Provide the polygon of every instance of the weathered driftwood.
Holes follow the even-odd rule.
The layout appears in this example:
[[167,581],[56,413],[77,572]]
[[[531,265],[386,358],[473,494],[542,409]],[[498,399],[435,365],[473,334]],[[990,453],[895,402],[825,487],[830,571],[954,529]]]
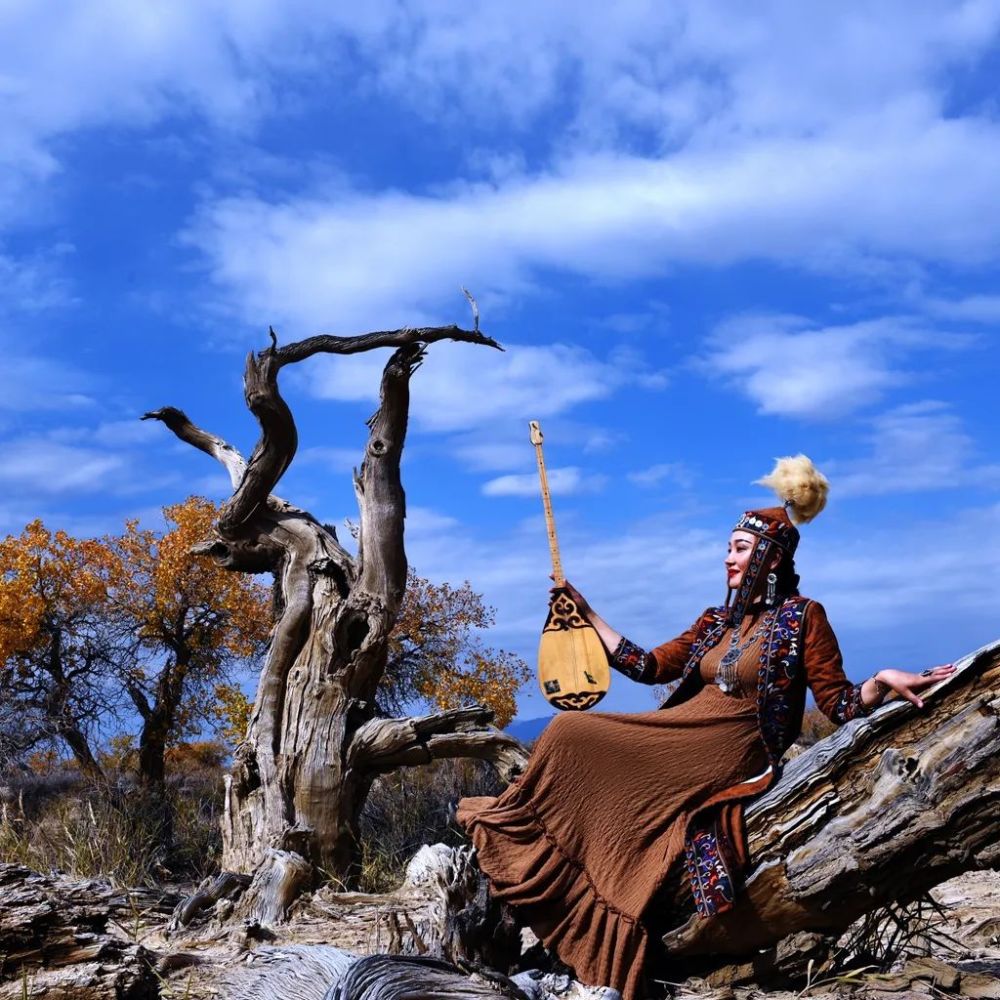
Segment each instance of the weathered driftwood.
[[1000,867],[1000,641],[956,662],[957,672],[924,698],[927,707],[922,711],[903,701],[890,702],[867,718],[853,721],[790,762],[774,787],[746,811],[751,864],[746,887],[732,911],[710,921],[693,917],[662,938],[670,955],[678,961],[694,956],[739,956],[769,947],[773,951],[732,972],[745,976],[775,960],[780,946],[786,962],[794,964],[797,952],[816,948],[821,937],[835,938],[858,917],[888,903],[912,899],[961,872]]
[[[444,340],[499,347],[478,330],[478,312],[474,331],[453,326],[376,332],[356,337],[317,336],[279,347],[272,330],[272,346],[247,358],[244,376],[245,401],[260,426],[260,438],[248,462],[228,443],[194,425],[181,411],[169,406],[144,415],[161,421],[180,438],[217,459],[229,471],[234,493],[221,509],[214,536],[196,549],[234,572],[273,572],[278,616],[261,676],[246,740],[236,753],[223,820],[224,868],[251,873],[262,865],[273,867],[273,851],[298,854],[312,869],[351,884],[359,872],[357,819],[375,776],[392,768],[448,756],[495,758],[509,775],[518,766],[517,742],[489,727],[490,715],[483,709],[404,720],[379,718],[374,694],[386,663],[387,641],[404,592],[407,566],[403,543],[405,500],[399,465],[407,429],[410,377],[423,361],[428,344]],[[278,390],[279,370],[318,354],[348,354],[383,347],[396,348],[383,370],[379,408],[368,421],[369,437],[354,482],[360,513],[357,556],[351,556],[339,543],[334,529],[271,493],[295,455],[298,435],[292,413]]]
[[142,890],[122,891],[98,880],[78,881],[59,875],[40,875],[18,865],[0,864],[0,1000],[17,1000],[41,995],[54,1000],[101,1000],[114,996],[137,1000],[158,995],[152,954],[134,940],[137,928],[152,917],[160,920],[176,903],[176,897]]

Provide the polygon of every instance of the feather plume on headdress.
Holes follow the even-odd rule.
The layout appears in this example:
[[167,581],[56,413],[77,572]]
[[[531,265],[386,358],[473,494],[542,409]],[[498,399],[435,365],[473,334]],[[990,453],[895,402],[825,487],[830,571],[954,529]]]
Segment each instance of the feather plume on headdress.
[[788,509],[790,519],[797,524],[805,523],[814,519],[825,507],[829,490],[829,483],[825,476],[819,472],[807,456],[800,454],[793,457],[785,457],[778,459],[772,472],[754,483],[772,488]]

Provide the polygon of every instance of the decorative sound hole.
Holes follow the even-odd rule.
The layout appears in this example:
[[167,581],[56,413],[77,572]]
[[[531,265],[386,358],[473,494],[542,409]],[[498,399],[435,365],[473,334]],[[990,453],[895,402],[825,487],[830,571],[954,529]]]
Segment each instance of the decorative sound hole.
[[580,614],[574,603],[564,595],[558,595],[551,605],[549,620],[546,627],[550,629],[565,630],[571,628],[577,628],[584,627],[587,623]]
[[563,710],[585,710],[600,701],[603,697],[604,693],[593,693],[585,692],[577,694],[567,694],[551,700],[551,703],[556,707]]

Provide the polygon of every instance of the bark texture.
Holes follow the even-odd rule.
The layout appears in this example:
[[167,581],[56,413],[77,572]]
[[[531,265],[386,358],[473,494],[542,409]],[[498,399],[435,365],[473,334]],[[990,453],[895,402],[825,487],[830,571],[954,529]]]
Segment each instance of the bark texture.
[[120,891],[100,881],[79,882],[60,875],[40,875],[18,865],[0,864],[0,1000],[18,1000],[43,996],[52,1000],[105,1000],[108,996],[127,1000],[145,1000],[160,996],[158,982],[153,970],[154,956],[130,937],[129,929],[136,926],[137,918],[167,913],[176,901],[165,895],[142,890]]
[[[481,710],[408,720],[377,719],[374,695],[386,663],[387,643],[404,592],[407,566],[403,542],[405,499],[399,467],[407,428],[410,377],[423,361],[428,344],[445,339],[495,347],[497,343],[479,332],[450,327],[375,332],[357,337],[317,336],[279,348],[272,330],[272,346],[247,358],[244,379],[246,405],[260,425],[260,439],[247,462],[231,445],[194,425],[181,411],[169,406],[145,415],[161,421],[179,437],[220,461],[228,469],[235,492],[221,509],[216,535],[197,549],[232,571],[274,573],[278,615],[244,745],[238,749],[226,793],[223,867],[237,872],[272,871],[267,911],[272,917],[288,907],[280,899],[293,869],[301,886],[301,868],[289,855],[303,859],[314,875],[320,871],[350,885],[358,873],[357,818],[377,773],[441,757],[469,755],[497,759],[508,776],[518,767],[518,744],[489,727],[489,715]],[[348,354],[386,346],[395,348],[382,373],[379,408],[368,421],[369,437],[354,483],[361,516],[356,557],[341,546],[333,528],[271,493],[295,455],[297,434],[291,411],[278,390],[280,368],[320,353]]]

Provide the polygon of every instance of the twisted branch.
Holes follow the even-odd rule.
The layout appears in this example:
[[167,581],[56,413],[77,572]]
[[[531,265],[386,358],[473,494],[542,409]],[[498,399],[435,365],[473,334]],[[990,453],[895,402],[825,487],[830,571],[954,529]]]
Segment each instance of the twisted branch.
[[413,344],[428,344],[443,340],[450,340],[477,344],[503,350],[498,342],[476,330],[469,331],[454,325],[438,327],[404,328],[391,331],[377,331],[355,336],[340,336],[321,334],[288,344],[276,350],[275,360],[278,367],[301,361],[317,353],[352,354],[383,347],[402,347]]
[[246,461],[237,449],[220,438],[194,425],[183,411],[175,407],[168,406],[142,414],[141,420],[153,419],[161,421],[180,439],[215,458],[227,469],[233,489],[237,489],[246,470]]
[[376,773],[387,773],[399,767],[426,764],[433,760],[451,757],[471,757],[493,761],[504,779],[509,781],[524,769],[528,753],[518,740],[492,727],[493,713],[480,705],[416,718],[374,719],[361,726],[354,736],[347,754],[348,766]]

